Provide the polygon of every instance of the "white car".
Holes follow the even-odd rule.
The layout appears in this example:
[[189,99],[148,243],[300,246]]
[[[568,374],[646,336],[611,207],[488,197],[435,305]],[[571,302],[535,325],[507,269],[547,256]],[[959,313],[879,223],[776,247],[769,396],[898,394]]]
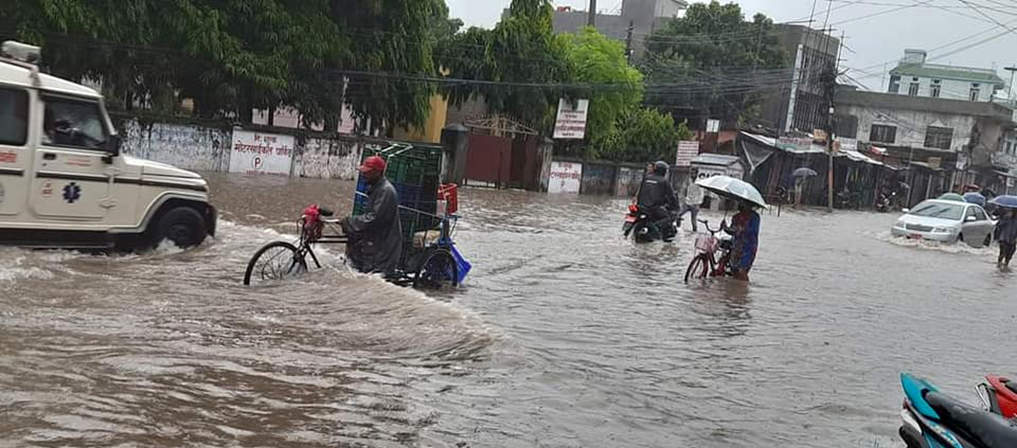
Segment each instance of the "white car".
[[959,240],[965,242],[974,247],[981,247],[991,240],[991,234],[996,224],[980,205],[964,202],[941,200],[927,200],[908,210],[892,227],[891,232],[894,236],[935,241],[947,243],[953,243]]
[[167,239],[182,247],[198,245],[215,232],[217,215],[208,198],[208,184],[200,175],[168,165],[121,155],[120,142],[99,93],[83,85],[41,73],[35,64],[39,57],[39,48],[6,41],[0,57],[0,244],[23,246],[106,250],[116,248],[127,250],[151,246]]

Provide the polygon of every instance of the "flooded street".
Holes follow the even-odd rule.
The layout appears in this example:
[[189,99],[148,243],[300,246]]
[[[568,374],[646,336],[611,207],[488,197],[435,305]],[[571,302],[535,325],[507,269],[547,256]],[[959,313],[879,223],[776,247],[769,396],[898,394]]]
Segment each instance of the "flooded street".
[[203,447],[433,447],[613,447],[898,446],[901,370],[927,376],[946,391],[975,404],[974,385],[987,373],[1017,374],[1004,349],[1017,343],[1017,275],[996,270],[994,250],[935,246],[891,240],[888,231],[897,214],[797,212],[763,214],[760,248],[751,286],[718,280],[687,285],[680,280],[693,253],[691,231],[669,244],[636,245],[620,238],[626,199],[558,197],[530,193],[473,189],[461,191],[458,248],[475,266],[462,289],[428,295],[348,272],[339,261],[340,247],[329,249],[328,267],[287,283],[249,289],[240,285],[247,260],[260,246],[275,239],[291,239],[297,214],[309,203],[328,205],[341,212],[351,209],[352,182],[209,175],[222,219],[217,237],[195,251],[162,248],[153,254],[109,257],[0,248],[0,446]]

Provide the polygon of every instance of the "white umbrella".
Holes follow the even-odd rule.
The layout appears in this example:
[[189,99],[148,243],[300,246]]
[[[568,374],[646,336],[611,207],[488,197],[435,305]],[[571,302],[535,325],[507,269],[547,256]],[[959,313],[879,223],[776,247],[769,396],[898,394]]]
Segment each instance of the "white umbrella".
[[737,200],[744,200],[764,208],[769,208],[759,191],[752,185],[744,181],[727,176],[718,175],[698,180],[696,184],[716,194]]

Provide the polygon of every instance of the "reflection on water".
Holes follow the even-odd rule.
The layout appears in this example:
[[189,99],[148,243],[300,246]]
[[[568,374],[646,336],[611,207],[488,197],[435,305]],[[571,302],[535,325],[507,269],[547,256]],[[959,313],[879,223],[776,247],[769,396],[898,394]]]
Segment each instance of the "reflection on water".
[[195,251],[163,248],[151,255],[112,257],[0,248],[0,446],[381,446],[625,446],[629,447],[896,446],[899,371],[916,371],[972,402],[971,387],[985,373],[1006,373],[1010,366],[985,346],[1012,346],[1015,277],[994,268],[995,251],[894,241],[886,231],[897,216],[857,213],[785,212],[781,217],[764,214],[760,249],[752,285],[718,278],[683,284],[684,269],[694,253],[692,232],[684,232],[671,244],[636,245],[620,237],[626,200],[556,197],[521,192],[467,189],[461,193],[462,221],[456,243],[475,268],[459,291],[427,295],[347,271],[333,247],[324,251],[326,268],[292,281],[256,288],[239,286],[247,258],[267,241],[292,238],[296,215],[310,202],[348,211],[353,185],[335,181],[212,175],[215,199],[226,219],[217,238]]

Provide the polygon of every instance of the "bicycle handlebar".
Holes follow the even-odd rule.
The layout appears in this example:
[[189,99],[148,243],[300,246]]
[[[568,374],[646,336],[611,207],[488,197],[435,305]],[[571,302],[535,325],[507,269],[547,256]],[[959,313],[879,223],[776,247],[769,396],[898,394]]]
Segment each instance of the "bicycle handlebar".
[[709,224],[710,223],[706,220],[697,220],[697,221],[705,226],[706,230],[712,234],[716,234],[716,233],[720,232],[721,228],[712,229]]

